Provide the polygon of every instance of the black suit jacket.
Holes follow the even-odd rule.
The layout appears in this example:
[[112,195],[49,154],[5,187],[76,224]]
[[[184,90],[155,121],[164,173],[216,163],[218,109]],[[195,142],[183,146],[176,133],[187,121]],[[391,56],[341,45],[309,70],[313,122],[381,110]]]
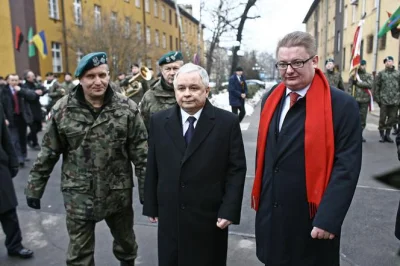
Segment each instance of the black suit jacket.
[[[30,104],[27,101],[35,100],[37,97],[36,93],[33,91],[23,87],[21,89],[18,93],[18,100],[21,114],[27,124],[33,123],[33,116],[30,108]],[[14,125],[14,101],[12,93],[8,84],[2,88],[1,95],[1,100],[3,107],[4,113],[6,118],[9,122],[11,127],[15,126]]]
[[226,261],[227,231],[219,229],[216,224],[218,218],[224,218],[238,224],[240,220],[241,207],[246,170],[246,161],[242,137],[239,122],[236,115],[213,106],[207,101],[196,126],[194,135],[191,142],[187,148],[183,135],[180,107],[177,105],[167,110],[157,113],[152,116],[150,124],[149,147],[145,185],[145,196],[143,214],[150,217],[159,217],[159,256],[160,266],[194,265],[222,265]]

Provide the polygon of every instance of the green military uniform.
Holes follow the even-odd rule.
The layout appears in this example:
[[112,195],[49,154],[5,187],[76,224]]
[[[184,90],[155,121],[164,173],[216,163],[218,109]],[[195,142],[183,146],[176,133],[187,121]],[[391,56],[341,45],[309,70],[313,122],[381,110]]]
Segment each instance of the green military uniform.
[[333,71],[328,70],[324,73],[328,81],[330,86],[337,88],[344,91],[344,85],[343,80],[340,74],[340,73]]
[[63,155],[61,181],[61,186],[67,217],[66,222],[70,240],[67,257],[67,265],[94,265],[94,231],[96,223],[104,219],[109,227],[114,238],[113,249],[115,257],[121,261],[121,265],[133,265],[137,255],[137,246],[133,229],[133,217],[132,200],[133,176],[131,163],[135,164],[135,173],[138,179],[139,197],[143,203],[145,170],[147,151],[147,133],[136,104],[126,97],[116,93],[108,86],[104,98],[104,105],[100,108],[94,108],[85,98],[82,88],[79,84],[74,91],[57,102],[53,108],[52,115],[42,142],[42,149],[37,158],[30,173],[25,193],[28,199],[41,199],[50,175],[61,154]]
[[72,81],[68,82],[65,81],[60,84],[60,85],[63,89],[64,87],[65,93],[66,94],[72,93],[71,92],[75,86]]
[[49,108],[48,107],[49,110],[53,107],[55,103],[65,95],[69,94],[73,89],[76,86],[71,82],[66,82],[58,83],[56,80],[55,83],[51,86],[49,90],[48,95],[50,97]]
[[[358,76],[359,74],[360,81],[354,80],[352,78],[351,82],[354,83],[355,87],[355,93],[354,97],[358,104],[361,123],[362,129],[364,130],[366,126],[366,120],[369,106],[371,99],[370,95],[367,90],[371,90],[373,86],[373,76],[365,71],[365,70],[360,68],[359,70],[358,68]],[[365,142],[365,140],[363,137],[363,141]]]
[[381,138],[383,135],[385,129],[387,133],[383,136],[390,142],[394,142],[390,138],[390,131],[391,127],[397,123],[397,114],[398,106],[400,102],[400,88],[399,84],[400,74],[394,67],[390,68],[385,68],[385,70],[379,72],[376,78],[376,82],[375,86],[374,97],[376,101],[380,107],[380,112],[379,127]]

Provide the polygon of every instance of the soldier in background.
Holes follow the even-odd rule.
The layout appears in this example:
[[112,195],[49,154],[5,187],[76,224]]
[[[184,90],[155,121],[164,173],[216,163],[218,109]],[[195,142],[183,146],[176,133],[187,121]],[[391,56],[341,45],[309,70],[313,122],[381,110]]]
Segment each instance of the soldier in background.
[[139,186],[139,199],[143,202],[144,184],[147,150],[147,133],[136,104],[126,97],[113,91],[109,84],[109,68],[107,64],[107,57],[105,53],[99,52],[89,54],[83,57],[76,69],[75,76],[79,78],[80,83],[68,97],[64,97],[56,103],[52,110],[52,115],[43,138],[42,149],[37,158],[30,173],[26,190],[27,203],[31,208],[40,209],[40,200],[51,173],[61,154],[63,155],[61,185],[66,211],[66,223],[70,240],[67,257],[67,266],[94,265],[95,226],[98,221],[105,220],[114,238],[113,253],[123,266],[134,266],[137,255],[137,246],[133,229],[133,217],[132,200],[133,178],[132,163],[134,164]]
[[[350,79],[351,89],[354,84],[355,86],[355,93],[354,97],[358,104],[359,108],[360,118],[362,130],[364,130],[366,126],[366,121],[369,105],[371,102],[371,90],[373,86],[373,76],[366,72],[366,61],[361,59],[361,63],[356,75],[356,79],[354,79],[354,72]],[[367,142],[363,136],[363,142]]]
[[335,68],[334,61],[333,59],[329,59],[325,61],[326,72],[324,73],[330,85],[331,86],[339,89],[344,91],[344,87],[343,80],[339,72],[336,72],[334,68]]
[[64,77],[64,82],[63,82],[59,85],[65,90],[65,94],[69,94],[75,86],[72,81],[72,77],[71,73],[67,72]]
[[158,63],[160,67],[161,76],[149,91],[147,91],[143,97],[140,107],[141,115],[148,131],[149,131],[150,119],[151,115],[157,112],[170,108],[176,104],[175,94],[174,92],[173,81],[176,73],[180,68],[183,64],[183,54],[179,51],[170,51],[159,59]]
[[393,141],[390,137],[390,131],[393,126],[397,123],[397,116],[398,106],[400,102],[400,88],[399,84],[400,74],[393,65],[393,56],[389,56],[384,59],[385,69],[379,72],[376,78],[376,82],[375,86],[374,97],[380,108],[379,128],[380,138],[381,136],[380,143],[386,142],[393,143]]

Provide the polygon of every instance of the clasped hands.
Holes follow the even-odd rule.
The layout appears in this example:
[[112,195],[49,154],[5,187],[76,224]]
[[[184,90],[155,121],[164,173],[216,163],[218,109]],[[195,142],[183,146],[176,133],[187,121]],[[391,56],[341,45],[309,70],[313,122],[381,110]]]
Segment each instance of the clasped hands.
[[313,227],[313,228],[311,232],[311,237],[315,239],[327,239],[331,240],[335,238],[335,235],[330,233],[329,232],[324,230],[317,227]]
[[[232,222],[226,219],[218,218],[216,225],[221,229],[225,229],[226,228],[231,224],[232,224]],[[158,222],[158,217],[149,217],[149,219],[151,223],[155,223]]]

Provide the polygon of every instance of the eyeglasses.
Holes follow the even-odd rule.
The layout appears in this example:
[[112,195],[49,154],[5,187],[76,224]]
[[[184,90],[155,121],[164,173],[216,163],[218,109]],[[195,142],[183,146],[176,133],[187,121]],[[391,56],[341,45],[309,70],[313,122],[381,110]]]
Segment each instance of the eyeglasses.
[[302,68],[306,62],[307,62],[315,57],[315,55],[314,55],[309,58],[303,61],[299,60],[294,61],[289,63],[283,62],[279,62],[275,65],[277,69],[281,70],[285,70],[287,69],[289,65],[294,69]]

